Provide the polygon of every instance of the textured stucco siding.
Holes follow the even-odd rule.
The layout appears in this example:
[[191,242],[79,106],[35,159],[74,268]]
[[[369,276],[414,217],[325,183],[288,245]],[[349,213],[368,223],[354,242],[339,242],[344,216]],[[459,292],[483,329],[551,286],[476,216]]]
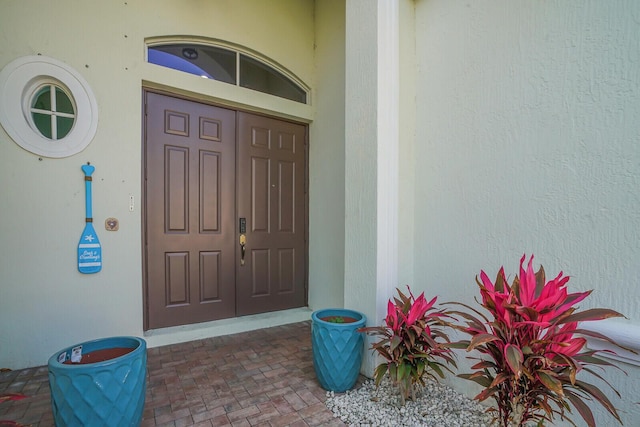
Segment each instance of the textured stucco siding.
[[[548,276],[554,276],[561,270],[571,276],[570,291],[595,290],[582,307],[610,307],[627,315],[629,328],[640,328],[640,85],[640,3],[633,1],[477,1],[416,1],[417,99],[415,157],[416,161],[415,222],[416,284],[444,301],[461,300],[470,303],[477,290],[473,277],[483,269],[493,278],[502,264],[510,278],[516,273],[522,253],[535,254],[535,265],[543,264]],[[609,374],[623,397],[614,401],[623,411],[624,425],[639,425],[640,415],[636,400],[639,369],[625,365],[628,378],[610,369]],[[613,425],[611,419],[593,404],[599,425]]]

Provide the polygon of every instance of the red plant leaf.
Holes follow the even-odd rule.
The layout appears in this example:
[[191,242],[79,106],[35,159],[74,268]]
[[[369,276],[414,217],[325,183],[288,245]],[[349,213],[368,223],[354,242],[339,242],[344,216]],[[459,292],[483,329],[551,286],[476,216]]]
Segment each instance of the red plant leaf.
[[471,351],[472,350],[478,346],[490,342],[495,341],[499,341],[499,338],[491,334],[478,334],[473,336],[467,349],[467,351]]
[[0,404],[1,402],[10,401],[14,401],[24,399],[28,397],[27,395],[16,393],[11,393],[9,394],[4,394],[0,395]]
[[596,354],[597,353],[594,351],[582,353],[574,356],[574,359],[584,364],[589,364],[607,366],[616,366],[611,363],[607,361],[594,356]]
[[[473,324],[479,326],[479,328],[484,329],[484,324],[481,320],[474,316],[470,314],[465,312],[452,310],[447,313],[453,316],[458,315],[468,320]],[[442,305],[459,305],[464,307],[475,313],[482,318],[485,322],[489,322],[488,318],[484,314],[470,306],[466,304],[457,302],[447,302]]]
[[500,373],[494,378],[490,386],[491,388],[495,387],[499,384],[509,380],[510,376],[503,372]]
[[[589,330],[581,329],[576,329],[573,334],[579,334],[596,338],[606,341],[614,345],[619,348],[623,349],[637,355],[637,352],[631,348],[624,346],[607,336],[597,332]],[[610,350],[606,351],[610,353],[617,354]]]
[[578,412],[585,421],[589,427],[595,427],[596,425],[593,416],[592,412],[588,406],[584,402],[581,398],[571,391],[567,391],[566,396],[572,404],[578,411]]
[[591,384],[578,380],[576,380],[576,387],[583,390],[588,393],[592,396],[610,413],[619,421],[621,421],[616,409],[606,395],[597,387]]
[[[593,375],[599,379],[608,386],[616,394],[618,398],[621,398],[621,394],[611,385],[609,381],[607,381],[604,377],[594,370],[592,369],[588,366],[584,366],[583,369]],[[622,369],[614,365],[612,365],[616,368],[620,370],[626,374],[627,376],[626,372],[622,371]]]
[[562,320],[562,323],[589,321],[601,320],[609,318],[618,317],[625,317],[620,313],[610,309],[598,308],[590,309],[575,313]]
[[6,427],[10,426],[15,427],[28,427],[27,425],[18,423],[14,421],[4,420],[0,420],[0,427]]
[[497,389],[493,388],[486,388],[477,395],[474,399],[478,400],[479,401],[483,401],[493,396]]
[[481,360],[481,361],[475,364],[470,368],[474,370],[475,370],[491,368],[495,368],[495,363],[489,361],[483,360]]

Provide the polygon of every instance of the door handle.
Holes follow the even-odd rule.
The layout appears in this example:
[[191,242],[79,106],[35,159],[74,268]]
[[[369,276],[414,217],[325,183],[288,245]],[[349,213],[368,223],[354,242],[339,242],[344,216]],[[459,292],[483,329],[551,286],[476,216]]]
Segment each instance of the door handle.
[[245,232],[246,234],[246,218],[242,217],[243,218],[239,218],[239,241],[241,253],[240,265],[243,266],[245,263],[245,255],[246,237]]
[[239,237],[240,248],[241,254],[240,264],[242,267],[245,263],[245,257],[246,237],[243,233]]

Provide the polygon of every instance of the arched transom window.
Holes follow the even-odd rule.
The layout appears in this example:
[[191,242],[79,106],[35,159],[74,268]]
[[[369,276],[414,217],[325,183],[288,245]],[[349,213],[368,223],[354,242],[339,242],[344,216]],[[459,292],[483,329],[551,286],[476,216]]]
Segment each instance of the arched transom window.
[[302,103],[307,103],[307,90],[290,76],[259,59],[241,51],[226,47],[189,43],[171,43],[171,44],[148,45],[148,62],[180,71],[262,92]]

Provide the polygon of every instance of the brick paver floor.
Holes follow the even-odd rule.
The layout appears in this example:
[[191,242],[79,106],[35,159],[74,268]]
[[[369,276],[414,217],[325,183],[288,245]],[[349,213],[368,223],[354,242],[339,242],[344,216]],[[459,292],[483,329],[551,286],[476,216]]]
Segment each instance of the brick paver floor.
[[[318,385],[313,368],[310,338],[310,321],[149,349],[148,354],[148,378],[145,407],[141,427],[218,426],[344,426],[325,406],[325,391]],[[45,366],[0,373],[0,394],[21,393],[30,396],[25,399],[0,403],[0,420],[9,420],[36,427],[53,426],[47,370]]]

